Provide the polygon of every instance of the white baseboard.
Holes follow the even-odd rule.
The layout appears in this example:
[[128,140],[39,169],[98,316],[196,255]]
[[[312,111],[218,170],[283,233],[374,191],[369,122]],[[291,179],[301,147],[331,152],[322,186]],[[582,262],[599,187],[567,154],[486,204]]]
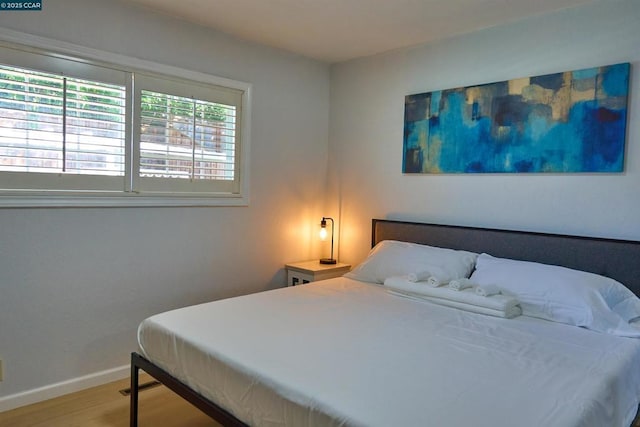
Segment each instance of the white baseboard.
[[0,397],[0,412],[6,411],[30,404],[39,402],[99,385],[126,378],[130,375],[130,366],[126,365],[119,367],[102,371],[80,377],[11,395]]

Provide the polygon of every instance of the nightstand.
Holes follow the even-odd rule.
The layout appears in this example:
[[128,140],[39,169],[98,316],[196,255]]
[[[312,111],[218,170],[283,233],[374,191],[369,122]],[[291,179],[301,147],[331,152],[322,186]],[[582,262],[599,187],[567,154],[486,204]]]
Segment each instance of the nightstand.
[[334,264],[320,264],[319,260],[308,261],[291,263],[284,265],[287,272],[287,286],[293,286],[310,282],[338,277],[349,271],[351,267],[349,264],[340,263]]

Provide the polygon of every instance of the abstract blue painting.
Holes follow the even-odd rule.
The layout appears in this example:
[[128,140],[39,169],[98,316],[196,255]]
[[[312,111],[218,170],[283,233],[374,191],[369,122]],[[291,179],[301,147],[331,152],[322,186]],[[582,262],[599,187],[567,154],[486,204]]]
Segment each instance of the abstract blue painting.
[[444,90],[406,96],[405,103],[403,157],[403,173],[563,173],[622,172],[624,165],[628,93],[630,65],[626,63],[481,85]]

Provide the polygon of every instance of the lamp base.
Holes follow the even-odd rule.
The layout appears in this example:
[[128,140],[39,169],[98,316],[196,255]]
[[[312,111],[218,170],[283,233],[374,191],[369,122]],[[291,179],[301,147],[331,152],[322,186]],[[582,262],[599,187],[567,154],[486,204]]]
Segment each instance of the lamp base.
[[320,259],[320,264],[337,264],[337,260],[335,259],[327,258],[329,259],[325,258],[324,259]]

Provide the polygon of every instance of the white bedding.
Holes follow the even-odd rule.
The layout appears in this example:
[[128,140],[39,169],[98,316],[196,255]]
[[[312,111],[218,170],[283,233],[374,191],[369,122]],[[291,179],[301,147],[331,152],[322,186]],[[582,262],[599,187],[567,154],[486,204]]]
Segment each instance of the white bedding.
[[251,426],[321,426],[338,425],[361,426],[562,426],[629,426],[635,414],[640,394],[640,340],[615,336],[525,316],[507,320],[391,295],[381,286],[340,278],[179,309],[151,317],[141,323],[138,336],[141,354]]

